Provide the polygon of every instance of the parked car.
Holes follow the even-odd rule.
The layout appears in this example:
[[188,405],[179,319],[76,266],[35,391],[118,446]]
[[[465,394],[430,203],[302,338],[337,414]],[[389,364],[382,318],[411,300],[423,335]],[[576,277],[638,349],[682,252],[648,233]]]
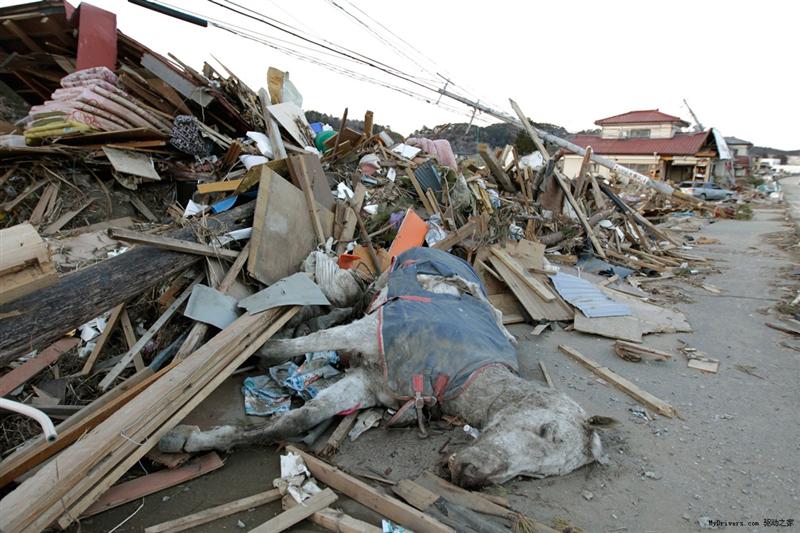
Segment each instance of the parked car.
[[735,194],[732,190],[725,189],[715,183],[709,182],[697,182],[687,181],[679,184],[679,189],[683,192],[705,200],[721,200],[730,198]]

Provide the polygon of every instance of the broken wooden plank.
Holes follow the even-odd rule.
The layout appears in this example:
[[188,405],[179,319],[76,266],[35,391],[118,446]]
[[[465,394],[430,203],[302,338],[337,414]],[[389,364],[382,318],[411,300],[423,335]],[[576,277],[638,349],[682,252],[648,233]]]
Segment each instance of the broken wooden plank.
[[770,322],[766,322],[765,325],[771,328],[787,333],[795,335],[800,335],[800,327],[796,327],[792,325],[788,324],[784,322],[778,323]]
[[227,516],[251,509],[280,499],[281,495],[279,489],[272,489],[251,496],[239,499],[179,518],[145,528],[143,533],[175,533],[205,524]]
[[414,173],[411,169],[407,169],[407,176],[412,184],[423,206],[430,216],[436,214],[435,210],[431,204],[429,199],[426,194],[426,191],[423,190],[419,182]]
[[672,354],[655,349],[644,345],[636,344],[620,340],[617,340],[614,345],[615,353],[622,359],[633,362],[639,362],[644,357],[653,360],[664,361],[672,359]]
[[207,194],[221,192],[231,192],[235,191],[244,179],[233,179],[233,180],[205,183],[199,183],[197,186],[197,192],[200,194]]
[[0,230],[0,304],[18,299],[29,293],[56,283],[58,279],[58,275],[51,260],[48,246],[30,223],[24,223]]
[[555,388],[554,384],[546,367],[544,362],[540,360],[538,364],[547,384],[549,388]]
[[129,202],[133,205],[135,209],[139,212],[150,222],[156,223],[160,221],[158,218],[149,208],[138,196],[134,194],[130,194],[128,197]]
[[437,476],[430,471],[426,470],[414,481],[418,484],[450,502],[480,513],[507,518],[514,518],[515,513],[484,498],[481,494],[470,491],[457,486]]
[[529,274],[504,250],[497,245],[493,245],[490,249],[492,253],[510,269],[530,288],[541,298],[546,302],[553,302],[556,298],[552,291],[543,283]]
[[95,362],[105,346],[124,309],[124,304],[120,304],[112,310],[104,330],[100,334],[91,353],[87,358],[85,363],[79,375],[85,376],[90,374]]
[[449,232],[445,238],[435,243],[432,248],[448,251],[454,246],[461,243],[464,240],[472,236],[477,231],[479,226],[478,219],[473,218],[453,232]]
[[42,232],[43,235],[51,235],[58,232],[61,228],[67,224],[76,216],[87,207],[93,203],[95,199],[91,198],[75,209],[65,213],[55,221],[46,227]]
[[336,489],[381,515],[403,526],[409,527],[415,531],[435,533],[454,533],[453,529],[441,523],[427,515],[396,499],[383,495],[367,484],[343,472],[337,468],[298,449],[293,446],[288,446],[287,451],[300,455],[311,473],[315,478],[329,486]]
[[47,207],[50,202],[52,197],[58,193],[59,187],[58,183],[51,183],[43,192],[40,197],[29,218],[28,222],[37,227],[41,222],[46,212]]
[[[381,533],[383,529],[354,518],[340,510],[336,510],[329,507],[313,513],[308,519],[323,528],[338,533]],[[287,495],[282,499],[282,504],[284,509],[289,509],[300,505],[291,496]]]
[[357,224],[357,219],[354,213],[361,211],[366,192],[366,187],[359,182],[356,186],[353,198],[349,199],[349,205],[353,209],[345,208],[344,213],[344,221],[335,252],[340,255],[345,252],[348,243],[354,239],[355,231]]
[[327,507],[339,498],[330,488],[326,488],[303,502],[303,504],[289,509],[259,526],[250,530],[250,533],[277,533],[283,531],[309,517],[313,514]]
[[135,344],[108,373],[98,384],[98,388],[103,391],[107,390],[140,352],[144,347],[172,317],[189,297],[194,287],[204,278],[205,274],[201,272],[183,292],[162,314],[150,327],[144,335],[137,340]]
[[108,228],[108,235],[113,238],[118,240],[151,246],[167,250],[204,256],[209,257],[224,257],[234,259],[240,255],[238,251],[167,237],[154,235],[118,228]]
[[64,338],[57,341],[18,367],[4,374],[0,379],[0,397],[5,396],[49,366],[56,362],[64,353],[72,349],[80,343],[80,338]]
[[320,453],[322,456],[329,456],[334,454],[339,448],[353,426],[358,415],[358,411],[355,411],[342,418],[334,431],[328,438],[325,446]]
[[480,156],[484,161],[500,187],[504,190],[511,193],[515,193],[516,189],[511,180],[495,157],[488,145],[484,143],[480,143],[477,148]]
[[620,376],[609,369],[588,358],[573,348],[565,345],[559,345],[559,350],[605,380],[613,384],[628,395],[664,416],[671,418],[677,415],[676,409],[668,403],[643,390],[628,380]]
[[193,479],[222,467],[224,463],[216,452],[211,452],[193,460],[181,467],[172,470],[166,469],[121,483],[113,486],[94,503],[83,512],[82,517],[88,517],[129,502]]
[[[550,302],[543,301],[519,276],[497,257],[493,255],[490,259],[495,268],[519,301],[522,306],[534,321],[546,320],[554,321],[573,320],[575,313],[559,296]],[[530,275],[536,277],[535,273]]]
[[152,462],[165,466],[170,469],[174,469],[182,465],[192,458],[192,455],[188,453],[166,453],[162,452],[156,448],[153,448],[144,456]]
[[408,479],[403,479],[396,483],[392,488],[394,493],[408,503],[419,510],[424,511],[438,500],[440,496],[424,487]]

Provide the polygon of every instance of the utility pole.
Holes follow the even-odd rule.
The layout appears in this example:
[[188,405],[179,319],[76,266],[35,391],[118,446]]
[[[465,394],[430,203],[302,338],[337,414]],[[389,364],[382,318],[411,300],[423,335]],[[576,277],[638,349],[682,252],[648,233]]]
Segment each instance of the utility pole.
[[689,105],[688,101],[684,97],[683,102],[687,108],[693,119],[695,123],[694,130],[696,132],[700,132],[705,130],[699,119],[692,109]]

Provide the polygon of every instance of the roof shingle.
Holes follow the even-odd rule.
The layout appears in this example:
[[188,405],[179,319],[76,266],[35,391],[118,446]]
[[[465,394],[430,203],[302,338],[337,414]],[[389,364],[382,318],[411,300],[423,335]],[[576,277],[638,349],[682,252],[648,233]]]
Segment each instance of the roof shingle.
[[600,126],[639,123],[669,123],[676,122],[685,127],[689,126],[689,123],[676,116],[671,115],[661,112],[657,109],[639,110],[627,112],[619,115],[599,119],[594,123]]
[[665,155],[692,155],[698,152],[705,143],[710,131],[687,134],[678,134],[670,138],[639,138],[617,139],[605,139],[600,136],[592,135],[576,135],[571,141],[582,147],[592,146],[594,153],[605,155],[650,155],[654,153]]

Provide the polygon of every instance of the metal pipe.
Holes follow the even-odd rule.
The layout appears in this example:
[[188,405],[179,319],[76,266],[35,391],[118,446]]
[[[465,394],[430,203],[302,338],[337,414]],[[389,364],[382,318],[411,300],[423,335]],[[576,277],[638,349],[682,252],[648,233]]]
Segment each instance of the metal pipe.
[[15,412],[33,419],[43,428],[45,438],[49,442],[54,442],[57,438],[57,432],[50,418],[43,412],[29,405],[14,401],[4,398],[0,398],[0,409],[11,411]]

